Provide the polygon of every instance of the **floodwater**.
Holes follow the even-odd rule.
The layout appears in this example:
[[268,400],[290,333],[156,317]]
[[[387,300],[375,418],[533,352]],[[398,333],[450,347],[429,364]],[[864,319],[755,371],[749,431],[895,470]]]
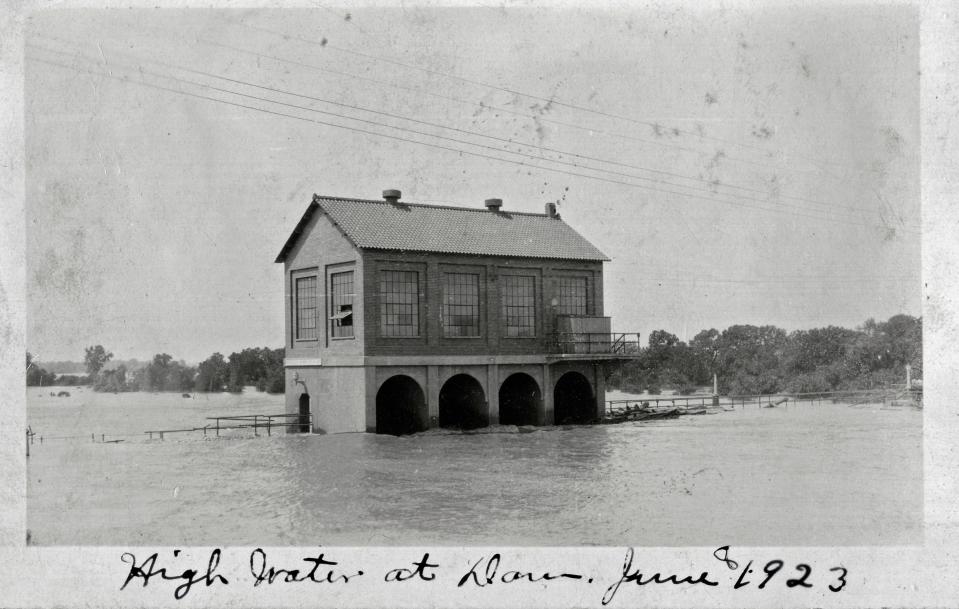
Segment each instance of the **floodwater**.
[[37,436],[28,461],[27,521],[32,543],[43,545],[614,545],[675,546],[698,545],[909,545],[922,543],[922,411],[836,404],[736,408],[731,412],[641,423],[549,429],[532,433],[442,434],[433,432],[402,438],[367,434],[254,436],[250,429],[222,435],[167,434],[164,441],[146,439],[145,430],[204,426],[207,416],[283,412],[283,397],[248,391],[242,395],[215,395],[184,399],[178,394],[101,394],[70,388],[71,398],[56,398],[30,387],[27,416]]

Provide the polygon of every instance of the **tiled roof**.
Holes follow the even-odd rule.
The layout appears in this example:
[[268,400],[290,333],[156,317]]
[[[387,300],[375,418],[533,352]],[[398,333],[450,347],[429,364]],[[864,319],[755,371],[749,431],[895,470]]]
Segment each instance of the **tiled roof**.
[[469,254],[594,261],[609,260],[604,254],[563,221],[546,215],[505,211],[493,212],[483,208],[471,208],[316,196],[275,261],[282,263],[311,216],[321,208],[353,244],[359,248],[461,254]]

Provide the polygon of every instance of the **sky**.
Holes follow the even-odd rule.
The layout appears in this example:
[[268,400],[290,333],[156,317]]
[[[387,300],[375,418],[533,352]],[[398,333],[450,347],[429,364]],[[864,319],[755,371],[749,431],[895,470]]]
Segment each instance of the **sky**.
[[563,218],[612,259],[605,266],[605,309],[615,331],[648,333],[664,328],[687,340],[703,329],[769,323],[791,330],[829,325],[854,327],[871,318],[921,314],[918,12],[908,6],[693,8],[669,4],[656,8],[335,8],[252,10],[165,9],[53,10],[34,13],[28,21],[25,76],[27,349],[47,360],[82,360],[84,346],[101,343],[118,357],[147,359],[162,351],[191,362],[250,346],[283,345],[283,268],[272,262],[314,194],[376,199],[386,187],[401,189],[405,201],[482,207],[484,198],[503,198],[505,210],[542,212],[545,202],[556,201]]

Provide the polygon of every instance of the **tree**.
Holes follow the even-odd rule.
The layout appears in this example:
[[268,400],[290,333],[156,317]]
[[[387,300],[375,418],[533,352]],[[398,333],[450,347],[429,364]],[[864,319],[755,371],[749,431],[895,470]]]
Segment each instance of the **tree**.
[[107,392],[122,392],[128,390],[126,379],[127,367],[122,364],[112,370],[103,370],[97,377],[94,386],[94,391]]
[[95,378],[103,367],[114,355],[106,351],[102,345],[86,347],[84,362],[85,360],[86,369],[91,378]]
[[863,389],[901,384],[905,378],[905,365],[910,364],[914,378],[922,378],[922,319],[904,315],[896,315],[883,322],[870,319],[854,330],[832,326],[788,333],[774,326],[733,325],[721,332],[714,329],[701,331],[686,345],[664,330],[657,330],[650,335],[649,346],[642,350],[641,357],[625,364],[610,379],[610,385],[634,392],[660,385],[689,390],[691,384],[708,384],[714,372],[719,377],[720,393],[747,394],[780,392],[821,392],[845,389]]
[[172,357],[171,355],[164,353],[155,355],[152,361],[147,367],[147,374],[146,376],[149,390],[156,391],[161,391],[166,389],[170,372]]
[[720,332],[714,328],[700,331],[690,342],[690,348],[695,369],[692,379],[699,384],[708,384],[712,382],[713,374],[718,374],[719,370],[720,347],[719,342]]
[[229,373],[229,367],[225,360],[223,355],[217,352],[199,364],[198,369],[198,373],[195,382],[195,390],[203,392],[222,391],[227,382]]
[[36,361],[30,352],[26,352],[26,386],[45,386],[54,385],[56,378],[56,374],[50,372],[38,366]]

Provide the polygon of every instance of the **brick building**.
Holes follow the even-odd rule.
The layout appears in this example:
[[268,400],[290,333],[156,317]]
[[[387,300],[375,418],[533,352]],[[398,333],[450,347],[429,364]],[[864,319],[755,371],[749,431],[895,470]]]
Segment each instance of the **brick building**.
[[550,203],[545,214],[508,212],[497,199],[487,200],[485,209],[403,203],[399,191],[387,190],[382,201],[315,196],[275,261],[284,263],[286,338],[286,398],[288,414],[312,414],[312,432],[362,431],[401,434],[438,426],[472,428],[495,424],[537,425],[596,420],[604,408],[606,364],[629,355],[624,335],[611,335],[609,318],[603,317],[603,262],[606,256],[561,220]]

